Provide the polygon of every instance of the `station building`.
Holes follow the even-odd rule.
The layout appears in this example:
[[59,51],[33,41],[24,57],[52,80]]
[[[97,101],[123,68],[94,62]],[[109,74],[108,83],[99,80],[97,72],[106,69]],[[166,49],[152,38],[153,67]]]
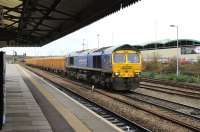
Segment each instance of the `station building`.
[[[144,61],[150,61],[154,58],[157,57],[160,61],[165,62],[166,62],[174,58],[176,58],[177,54],[177,40],[165,40],[161,41],[158,41],[146,43],[143,45],[137,45],[133,46],[135,47],[141,50],[141,51]],[[178,52],[180,61],[184,63],[193,63],[198,61],[199,58],[200,60],[200,41],[196,40],[188,39],[180,39],[178,45]]]

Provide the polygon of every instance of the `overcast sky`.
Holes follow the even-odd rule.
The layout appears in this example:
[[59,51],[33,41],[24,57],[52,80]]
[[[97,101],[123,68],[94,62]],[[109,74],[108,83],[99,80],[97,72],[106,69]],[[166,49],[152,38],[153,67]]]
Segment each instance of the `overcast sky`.
[[41,48],[14,48],[16,49],[10,48],[5,49],[8,54],[12,54],[13,50],[15,50],[20,54],[25,52],[29,55],[64,55],[72,51],[80,50],[83,48],[82,44],[85,43],[85,48],[98,48],[98,39],[97,34],[99,34],[99,39],[100,47],[111,45],[116,45],[128,43],[134,45],[141,45],[148,42],[159,40],[172,39],[176,39],[176,29],[168,26],[172,24],[178,25],[179,29],[179,38],[193,39],[200,40],[200,19],[199,15],[200,11],[200,0],[141,0],[141,1],[124,9],[119,11],[104,18],[90,25],[68,35],[60,39],[50,43],[46,45]]

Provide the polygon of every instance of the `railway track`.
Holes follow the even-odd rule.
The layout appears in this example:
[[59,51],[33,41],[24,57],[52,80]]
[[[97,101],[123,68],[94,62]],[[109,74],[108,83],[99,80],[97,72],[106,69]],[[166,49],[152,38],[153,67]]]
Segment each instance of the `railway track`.
[[[147,96],[142,95],[144,96],[142,98],[140,94],[140,100],[139,97],[135,97],[132,95],[136,94],[135,95],[137,94],[132,92],[132,93],[124,95],[121,95],[117,93],[111,93],[107,91],[105,91],[101,89],[95,89],[95,92],[97,92],[103,95],[111,98],[129,106],[133,107],[138,109],[149,113],[153,115],[163,119],[174,123],[193,131],[200,131],[200,120],[198,115],[193,115],[190,113],[185,112],[181,112],[181,111],[174,108],[179,107],[181,107],[187,109],[187,111],[191,110],[195,110],[193,108],[186,106],[185,106],[178,104],[173,104],[173,109],[172,106],[172,102],[170,102],[165,101],[165,106],[166,104],[166,102],[168,103],[168,106],[166,106],[165,107],[161,105],[161,101],[164,102],[164,100],[162,100],[152,101],[153,97],[149,97],[148,98],[149,99],[151,98],[151,102],[147,102],[146,99],[147,101]],[[69,82],[80,86],[85,88],[89,90],[91,90],[91,87],[87,86],[88,85],[83,84],[73,81],[65,79],[61,78],[63,77],[57,77],[65,81],[69,81]],[[200,111],[196,109],[197,113]],[[160,101],[160,106],[159,104]]]
[[[109,110],[104,107],[100,106],[94,102],[83,97],[72,91],[65,88],[61,87],[57,85],[57,88],[74,99],[88,108],[102,117],[107,120],[121,129],[126,132],[149,132],[151,131],[143,127],[132,121],[128,120],[128,119],[113,112]],[[53,85],[55,85],[54,82]]]
[[[150,130],[146,128],[143,127],[135,122],[131,121],[125,117],[121,116],[120,115],[116,113],[111,111],[104,107],[99,105],[93,101],[89,100],[88,98],[84,97],[70,89],[66,89],[68,88],[62,86],[57,83],[53,82],[53,81],[46,78],[44,78],[50,83],[60,90],[74,99],[88,108],[102,117],[111,123],[115,125],[123,131],[128,132],[150,132]],[[73,83],[77,85],[82,85],[78,83],[73,81],[70,81],[70,83]],[[57,77],[66,81],[67,80],[61,77],[57,76],[55,78]],[[85,85],[84,89],[85,88],[89,90],[91,89]],[[29,68],[28,69],[30,70],[38,75],[40,75]]]
[[200,99],[200,88],[198,92],[197,88],[195,91],[193,88],[193,90],[185,88],[179,87],[174,87],[166,85],[165,87],[165,85],[155,84],[147,82],[141,82],[140,84],[140,88],[146,89],[154,91],[163,92],[169,94],[175,95],[182,96],[190,98]]
[[146,82],[148,82],[156,84],[171,85],[169,86],[178,87],[183,89],[187,89],[188,91],[188,89],[198,91],[196,90],[200,90],[200,85],[196,84],[183,83],[174,81],[163,80],[159,79],[147,78],[143,77],[142,79],[141,77],[141,81]]
[[163,99],[159,99],[161,98],[154,97],[140,93],[134,91],[130,91],[131,93],[124,96],[137,100],[138,100],[149,103],[150,104],[160,107],[173,111],[178,113],[183,114],[189,117],[196,118],[194,119],[200,120],[200,109],[189,106],[182,104],[170,101]]
[[[172,122],[180,125],[190,129],[194,131],[200,131],[200,118],[184,112],[180,112],[180,111],[172,109],[173,108],[168,108],[167,106],[163,106],[158,104],[153,103],[144,99],[145,98],[141,99],[140,97],[140,99],[129,94],[128,95],[126,94],[122,96],[126,97],[125,99],[121,99],[115,96],[110,95],[107,93],[103,91],[99,92],[101,93],[115,99],[128,105],[130,105],[137,108],[138,109],[145,111],[159,117]],[[194,126],[194,122],[196,122],[195,124]],[[155,106],[157,107],[154,107]]]

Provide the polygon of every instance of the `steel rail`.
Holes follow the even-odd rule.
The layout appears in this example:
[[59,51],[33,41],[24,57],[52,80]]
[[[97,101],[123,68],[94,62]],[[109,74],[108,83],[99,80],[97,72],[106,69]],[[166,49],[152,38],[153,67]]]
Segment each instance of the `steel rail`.
[[[131,96],[131,94],[127,94],[129,95],[123,95],[125,96],[132,99],[137,100],[153,105],[160,107],[164,109],[166,109],[177,113],[182,114],[189,117],[189,118],[193,118],[199,121],[200,123],[200,116],[198,116],[192,115],[185,112],[181,112],[177,110],[173,109],[169,107],[154,103],[152,101],[136,98],[138,97]],[[164,103],[170,103],[174,105],[180,106],[181,107],[185,107],[190,109],[194,109],[194,111],[197,110],[195,111],[199,111],[199,115],[200,115],[200,109],[189,106],[182,104],[178,104],[180,103],[173,102],[166,100],[150,96],[144,94],[138,93],[131,91],[133,94],[137,94],[141,96],[145,96],[149,98],[150,99],[155,99],[159,101],[162,101]]]
[[170,85],[171,86],[185,88],[193,90],[200,90],[200,86],[199,86],[196,84],[185,83],[181,82],[177,82],[168,80],[157,79],[151,78],[143,77],[142,76],[141,81],[147,82],[151,82],[157,84]]
[[142,93],[134,92],[136,91],[131,91],[130,90],[131,94],[135,94],[143,96],[148,98],[158,100],[156,101],[161,101],[165,103],[174,104],[172,105],[177,105],[177,107],[186,107],[186,109],[193,109],[193,111],[198,111],[199,113],[198,115],[199,115],[199,116],[194,116],[196,115],[190,114],[187,115],[200,120],[200,116],[200,109],[198,108],[183,104],[175,102],[160,98],[148,95]]
[[[109,93],[103,90],[97,89],[95,89],[95,92],[101,93],[101,94],[116,100],[120,102],[129,106],[131,106],[143,111],[148,112],[146,113],[151,113],[151,114],[164,119],[179,125],[185,127],[194,131],[200,131],[200,128],[193,126],[192,126],[188,124],[175,119],[173,119],[169,117],[155,112],[156,111],[148,110],[146,109],[134,104],[130,103],[129,102],[115,97],[110,95]],[[55,74],[51,73],[50,74],[61,79],[68,82],[72,83],[72,84],[80,86],[84,88],[91,89],[88,85],[83,85],[83,84],[78,82],[72,81],[68,79],[60,77],[57,75],[55,76]],[[42,76],[42,74],[36,73],[37,74],[41,76]],[[49,80],[52,81],[53,83],[57,83],[55,82],[53,82],[53,80]],[[31,70],[30,67],[27,69]],[[46,78],[44,78],[48,80],[50,79]],[[56,84],[59,85],[61,84]]]
[[[68,92],[68,95],[71,94],[70,96],[73,98],[76,98],[78,102],[82,103],[84,105],[95,112],[96,113],[110,122],[123,130],[129,132],[126,130],[134,130],[134,126],[136,130],[141,129],[141,131],[151,132],[148,129],[143,127],[135,122],[131,121],[125,117],[122,116],[110,110],[103,106],[101,106],[95,102],[90,100],[86,97],[81,96],[80,94],[66,87],[64,87],[58,83],[43,76],[39,73],[29,67],[24,67],[26,68],[32,72],[40,76],[41,76],[45,79],[50,82],[54,85],[60,90],[66,93],[67,94],[66,92]],[[87,86],[74,81],[68,80],[52,73],[47,73],[57,78],[58,78],[71,83],[75,85],[77,85],[87,89],[89,90],[92,88],[87,87]],[[99,111],[97,110],[98,108],[99,110]],[[72,96],[73,94],[73,97]]]
[[144,84],[140,84],[140,88],[147,89],[159,92],[163,92],[168,94],[172,94],[182,96],[196,99],[200,99],[200,94],[191,92],[188,92],[180,90],[173,89],[164,87],[154,86],[145,84],[144,86]]
[[128,105],[136,108],[141,110],[152,114],[157,116],[161,118],[165,118],[164,119],[180,125],[190,129],[194,131],[200,131],[200,128],[193,126],[192,126],[188,124],[175,119],[169,118],[170,117],[154,112],[156,111],[148,110],[146,109],[134,104],[130,104],[129,102],[116,98],[112,96],[107,93],[104,93],[101,91],[102,92],[98,91],[101,93],[104,95],[105,95],[116,100],[118,100],[118,101]]

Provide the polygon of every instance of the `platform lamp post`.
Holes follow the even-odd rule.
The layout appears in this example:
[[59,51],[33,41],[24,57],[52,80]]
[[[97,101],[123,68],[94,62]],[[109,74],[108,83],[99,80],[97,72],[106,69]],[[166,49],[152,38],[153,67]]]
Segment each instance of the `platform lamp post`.
[[99,40],[100,34],[97,34],[98,44],[98,49],[99,47]]
[[83,39],[82,47],[83,45],[82,50],[84,50],[85,43],[85,39]]
[[178,30],[178,25],[170,25],[170,27],[175,27],[177,31],[177,68],[176,72],[177,78],[179,75],[179,49],[178,51],[179,46],[178,33],[179,33]]

